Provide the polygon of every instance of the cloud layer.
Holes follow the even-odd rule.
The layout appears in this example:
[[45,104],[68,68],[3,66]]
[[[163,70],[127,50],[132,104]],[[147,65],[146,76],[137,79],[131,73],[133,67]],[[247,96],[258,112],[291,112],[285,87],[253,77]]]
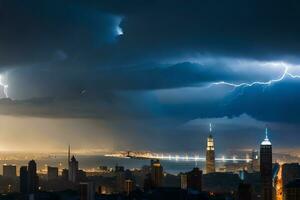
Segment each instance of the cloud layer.
[[[140,1],[136,0],[82,1],[52,0],[41,1],[31,0],[24,2],[12,0],[1,0],[0,5],[0,68],[3,80],[8,86],[9,99],[0,99],[0,114],[5,115],[50,118],[86,118],[100,119],[109,123],[114,123],[119,131],[126,126],[128,132],[141,133],[141,138],[149,134],[176,132],[172,127],[179,127],[187,122],[197,119],[236,118],[244,114],[263,124],[289,124],[297,126],[300,120],[299,115],[300,107],[298,103],[300,82],[299,78],[286,77],[272,85],[257,84],[249,86],[233,87],[231,84],[252,83],[256,81],[264,82],[281,77],[288,67],[289,73],[300,75],[299,66],[300,3],[293,1],[245,1],[235,0],[223,2],[211,0],[195,1],[166,0]],[[222,81],[231,83],[226,85],[212,85]],[[0,96],[4,97],[3,87],[0,92]],[[246,125],[246,119],[240,122]],[[155,123],[156,129],[151,128]]]

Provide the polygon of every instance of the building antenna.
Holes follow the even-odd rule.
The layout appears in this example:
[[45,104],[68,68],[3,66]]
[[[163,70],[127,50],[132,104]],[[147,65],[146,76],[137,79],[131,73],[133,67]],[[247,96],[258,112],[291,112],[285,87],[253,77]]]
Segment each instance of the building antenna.
[[69,143],[68,150],[68,164],[70,161],[70,145]]
[[212,132],[212,124],[210,122],[209,127],[209,131]]

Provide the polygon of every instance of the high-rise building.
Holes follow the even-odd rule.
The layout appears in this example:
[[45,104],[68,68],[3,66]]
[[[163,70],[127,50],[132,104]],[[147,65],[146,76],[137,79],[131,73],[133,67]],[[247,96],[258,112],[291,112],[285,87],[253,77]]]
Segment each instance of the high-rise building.
[[116,165],[115,168],[114,175],[115,173],[116,181],[116,186],[115,188],[117,192],[122,193],[123,193],[125,189],[124,185],[125,181],[125,174],[124,167]]
[[152,183],[151,178],[151,173],[147,173],[145,176],[144,183],[144,191],[149,191],[150,190],[152,186],[151,187]]
[[259,152],[256,150],[252,150],[251,157],[252,161],[251,163],[251,167],[250,165],[251,169],[248,171],[253,172],[259,171]]
[[58,167],[54,167],[48,166],[47,169],[47,174],[48,180],[51,180],[59,178],[58,177]]
[[95,198],[95,190],[93,182],[83,182],[81,183],[80,184],[80,200],[94,200]]
[[187,189],[187,174],[181,174],[180,178],[181,176],[181,189],[187,190],[185,189]]
[[73,182],[74,184],[77,180],[78,169],[78,161],[75,159],[74,155],[73,155],[69,163],[69,176],[68,174],[69,181]]
[[128,195],[133,191],[134,187],[134,181],[131,179],[126,179],[125,182],[125,193]]
[[85,171],[84,171],[80,169],[77,170],[77,174],[76,178],[77,182],[82,182],[86,181],[87,176]]
[[125,173],[123,172],[116,172],[116,187],[115,187],[117,192],[121,192],[120,193],[124,192],[125,188],[124,186],[125,180]]
[[127,194],[128,192],[128,185],[126,184],[131,184],[131,183],[128,183],[128,181],[132,181],[132,187],[133,190],[134,182],[134,177],[131,171],[129,170],[124,170],[124,167],[118,166],[117,165],[114,172],[116,179],[116,188],[115,186],[116,191],[120,192],[121,193],[125,191]]
[[240,183],[238,187],[237,196],[237,200],[251,200],[252,198],[251,185],[249,184],[244,183]]
[[115,168],[115,172],[124,172],[125,171],[124,166],[122,166],[116,165]]
[[162,186],[163,176],[163,169],[162,165],[161,165],[159,160],[158,159],[156,160],[151,160],[151,186],[154,187],[160,187]]
[[27,166],[21,166],[20,169],[20,192],[23,194],[27,194],[28,190],[28,173]]
[[16,166],[14,165],[10,165],[4,164],[3,167],[3,177],[10,178],[11,178],[15,179],[16,177]]
[[63,180],[69,181],[67,180],[69,180],[68,177],[68,169],[63,169],[62,171],[62,175],[61,175]]
[[30,160],[32,161],[29,161],[28,166],[28,193],[33,193],[37,192],[38,188],[38,184],[39,180],[37,179],[39,179],[37,173],[37,166],[35,161],[34,160]]
[[261,184],[262,200],[272,200],[273,187],[272,186],[272,145],[268,138],[268,129],[266,127],[265,135],[266,133],[266,136],[263,142],[261,143],[260,148],[260,168],[261,180]]
[[193,167],[193,170],[187,173],[187,188],[191,190],[201,192],[202,190],[202,171],[198,169],[200,168],[195,167],[194,169]]
[[288,183],[293,180],[300,178],[300,167],[299,163],[286,163],[282,165],[282,184],[284,188]]
[[206,173],[211,173],[215,172],[215,155],[214,142],[213,138],[211,134],[212,132],[212,128],[210,123],[210,134],[208,138],[207,139],[206,157]]
[[284,200],[299,200],[300,198],[300,179],[296,179],[290,182],[285,186],[283,194]]
[[69,144],[68,153],[68,167],[69,165],[68,172],[68,179],[69,181],[74,183],[77,182],[77,176],[79,167],[78,166],[78,162],[75,158],[73,154],[72,158],[70,158],[70,146]]

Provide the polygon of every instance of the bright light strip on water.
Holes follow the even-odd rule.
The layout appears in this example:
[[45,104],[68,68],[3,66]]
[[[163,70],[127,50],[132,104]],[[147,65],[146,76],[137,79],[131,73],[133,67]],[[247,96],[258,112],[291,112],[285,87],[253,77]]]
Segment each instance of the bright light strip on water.
[[286,63],[282,62],[278,63],[270,63],[275,66],[280,66],[284,67],[284,70],[282,74],[279,78],[268,80],[270,81],[255,81],[251,83],[241,83],[237,84],[223,81],[216,82],[209,85],[210,88],[210,86],[219,85],[224,85],[231,86],[235,88],[242,87],[250,87],[256,85],[264,85],[268,86],[274,83],[282,81],[286,76],[293,78],[300,78],[300,75],[295,75],[289,72],[290,65]]
[[[207,159],[204,157],[200,157],[196,155],[195,156],[191,156],[171,155],[156,155],[152,157],[146,157],[149,159],[158,159],[162,160],[179,161],[204,161]],[[227,158],[224,156],[220,158],[217,158],[214,160],[223,162],[230,161],[245,162],[249,162],[253,160],[249,158],[238,158],[235,156],[228,158]]]
[[[125,156],[121,154],[107,154],[104,156],[109,157],[125,158],[130,159],[130,158],[137,159],[156,159],[163,160],[183,162],[192,161],[196,162],[197,161],[201,161],[205,162],[206,160],[206,158],[205,157],[201,157],[198,155],[190,156],[186,154],[185,155],[181,155],[177,154],[178,155],[164,154],[151,154],[139,156],[133,156],[131,157]],[[247,156],[244,158],[234,156],[232,157],[227,157],[223,156],[219,158],[214,159],[219,162],[221,162],[233,161],[234,162],[247,162],[247,163],[252,161],[252,159]]]

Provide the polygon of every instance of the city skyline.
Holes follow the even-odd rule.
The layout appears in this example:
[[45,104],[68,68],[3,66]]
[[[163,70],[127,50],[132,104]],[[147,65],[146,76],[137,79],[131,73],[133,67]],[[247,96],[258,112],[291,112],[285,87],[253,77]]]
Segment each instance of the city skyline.
[[[67,153],[64,157],[66,161],[65,167],[61,165],[54,166],[50,165],[44,165],[47,168],[46,175],[39,170],[35,160],[30,160],[26,166],[20,166],[19,176],[17,176],[16,165],[3,164],[3,179],[0,175],[0,190],[10,197],[8,199],[22,198],[47,199],[52,200],[56,199],[55,195],[61,196],[61,198],[67,198],[71,195],[74,200],[79,195],[81,200],[95,200],[96,197],[108,198],[118,194],[118,198],[127,198],[133,195],[138,195],[141,192],[150,199],[154,191],[156,198],[162,199],[174,198],[183,199],[187,196],[194,196],[200,198],[199,200],[214,200],[215,198],[245,200],[257,199],[268,200],[282,200],[282,198],[288,196],[288,200],[297,200],[297,193],[292,192],[299,189],[294,183],[300,179],[295,179],[300,173],[299,163],[285,163],[283,168],[278,162],[272,163],[272,145],[268,135],[268,128],[265,129],[265,138],[260,145],[260,163],[257,162],[258,158],[254,152],[253,157],[248,161],[235,161],[216,167],[214,153],[215,148],[212,133],[212,125],[209,123],[209,135],[207,139],[206,156],[206,166],[200,167],[196,166],[190,171],[181,172],[177,174],[171,174],[162,166],[167,163],[156,158],[152,158],[146,159],[151,165],[145,165],[140,168],[127,169],[123,166],[116,164],[114,169],[110,167],[102,165],[95,170],[91,171],[85,169],[79,168],[79,164],[74,155],[71,158],[71,147],[69,144]],[[277,181],[283,178],[281,170],[288,176],[283,180],[289,184],[285,185]],[[115,181],[112,186],[105,178],[107,175]],[[141,176],[143,182],[143,186],[139,185],[142,183],[135,178]],[[260,180],[248,178],[260,175]],[[165,195],[164,190],[170,191]],[[258,189],[251,190],[256,187],[262,188]],[[138,159],[140,158],[129,157],[132,159]],[[231,188],[230,194],[227,192]],[[65,191],[69,191],[67,196]],[[180,196],[175,195],[180,192]],[[172,187],[168,186],[170,183]]]

